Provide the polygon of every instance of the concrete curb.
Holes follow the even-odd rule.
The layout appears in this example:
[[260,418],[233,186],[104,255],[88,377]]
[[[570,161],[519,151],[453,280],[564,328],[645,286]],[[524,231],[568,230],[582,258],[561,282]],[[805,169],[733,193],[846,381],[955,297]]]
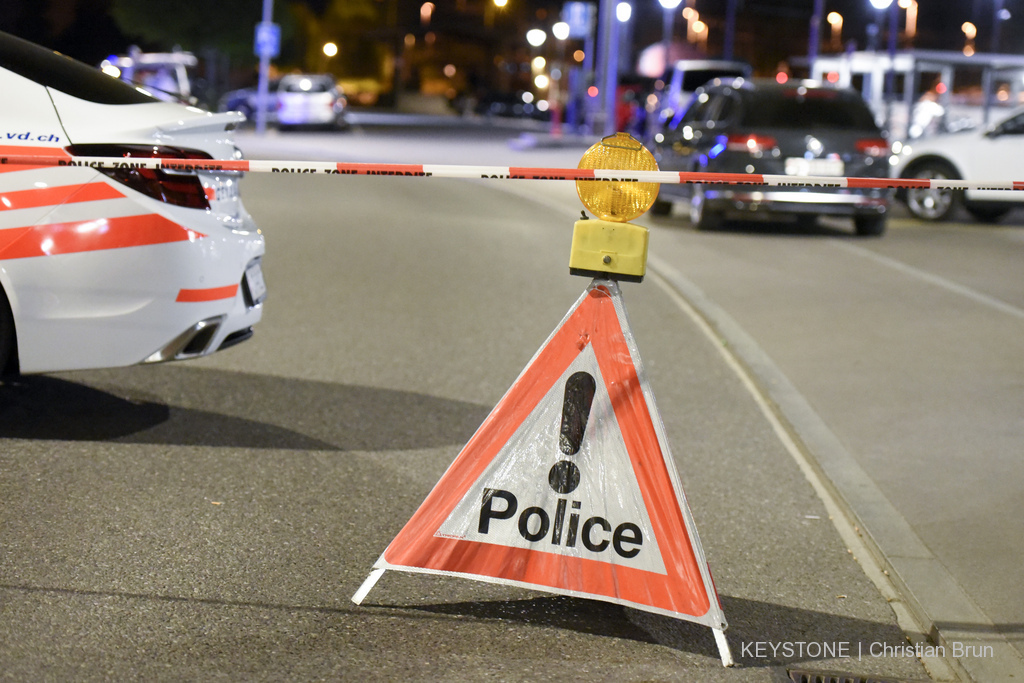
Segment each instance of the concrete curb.
[[[954,676],[962,680],[986,681],[1024,680],[1024,660],[929,549],[846,448],[758,344],[731,317],[682,274],[661,259],[649,257],[650,269],[687,302],[706,324],[709,332],[724,346],[723,353],[734,358],[741,371],[747,373],[754,386],[792,436],[797,452],[790,450],[801,466],[808,464],[813,471],[804,471],[814,485],[816,476],[823,487],[818,494],[831,498],[856,534],[867,553],[857,555],[869,576],[890,601],[900,624],[913,644],[925,643],[924,638],[941,647],[941,660],[922,658],[930,673],[941,681]],[[857,543],[841,526],[841,520],[833,519],[845,541]]]

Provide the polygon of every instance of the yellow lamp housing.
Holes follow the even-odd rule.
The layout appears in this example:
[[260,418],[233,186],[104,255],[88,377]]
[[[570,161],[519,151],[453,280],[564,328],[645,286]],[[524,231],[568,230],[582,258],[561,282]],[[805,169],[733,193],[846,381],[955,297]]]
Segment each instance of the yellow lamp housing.
[[[583,219],[575,222],[570,258],[570,273],[575,275],[641,282],[645,274],[649,235],[648,229],[626,222],[647,211],[657,197],[659,184],[638,182],[629,180],[604,180],[582,179],[576,181],[578,195],[586,207],[596,216],[596,220]],[[581,160],[578,168],[636,171],[658,171],[657,164],[653,156],[641,143],[624,132],[602,139],[587,151]]]
[[570,274],[591,277],[597,277],[641,283],[645,274],[649,236],[649,231],[643,227],[624,222],[585,219],[575,222],[570,257]]

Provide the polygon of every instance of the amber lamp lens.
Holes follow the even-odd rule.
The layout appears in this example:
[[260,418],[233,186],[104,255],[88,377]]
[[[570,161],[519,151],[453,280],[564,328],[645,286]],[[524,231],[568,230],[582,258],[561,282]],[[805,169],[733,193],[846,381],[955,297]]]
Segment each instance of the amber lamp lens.
[[[576,188],[582,202],[598,219],[620,222],[626,222],[643,214],[651,207],[658,195],[659,183],[610,180],[576,180]],[[578,165],[578,169],[602,169],[632,171],[657,171],[658,167],[655,158],[639,141],[626,133],[621,132],[605,138],[588,149]]]

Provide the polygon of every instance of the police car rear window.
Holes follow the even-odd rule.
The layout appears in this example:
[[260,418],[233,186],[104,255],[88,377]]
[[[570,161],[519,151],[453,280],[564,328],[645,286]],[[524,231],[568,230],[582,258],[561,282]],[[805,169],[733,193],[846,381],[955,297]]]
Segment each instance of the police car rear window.
[[0,32],[0,67],[20,75],[37,83],[60,91],[77,98],[97,103],[113,105],[151,103],[156,100],[125,82],[105,74],[98,69],[6,33]]

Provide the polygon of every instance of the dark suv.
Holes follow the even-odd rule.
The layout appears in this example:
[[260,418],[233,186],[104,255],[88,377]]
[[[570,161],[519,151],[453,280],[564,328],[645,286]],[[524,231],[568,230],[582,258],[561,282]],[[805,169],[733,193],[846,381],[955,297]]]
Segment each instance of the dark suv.
[[[688,106],[671,120],[657,140],[656,153],[661,170],[776,175],[886,178],[889,174],[889,146],[870,109],[856,91],[800,82],[786,83],[744,79],[718,79],[697,90]],[[715,229],[725,217],[751,218],[758,214],[789,216],[812,222],[820,215],[852,216],[858,235],[881,235],[885,230],[886,213],[892,196],[892,190],[807,187],[778,188],[760,185],[687,184],[662,184],[653,212],[667,214],[675,199],[690,199],[690,221],[700,230]]]

